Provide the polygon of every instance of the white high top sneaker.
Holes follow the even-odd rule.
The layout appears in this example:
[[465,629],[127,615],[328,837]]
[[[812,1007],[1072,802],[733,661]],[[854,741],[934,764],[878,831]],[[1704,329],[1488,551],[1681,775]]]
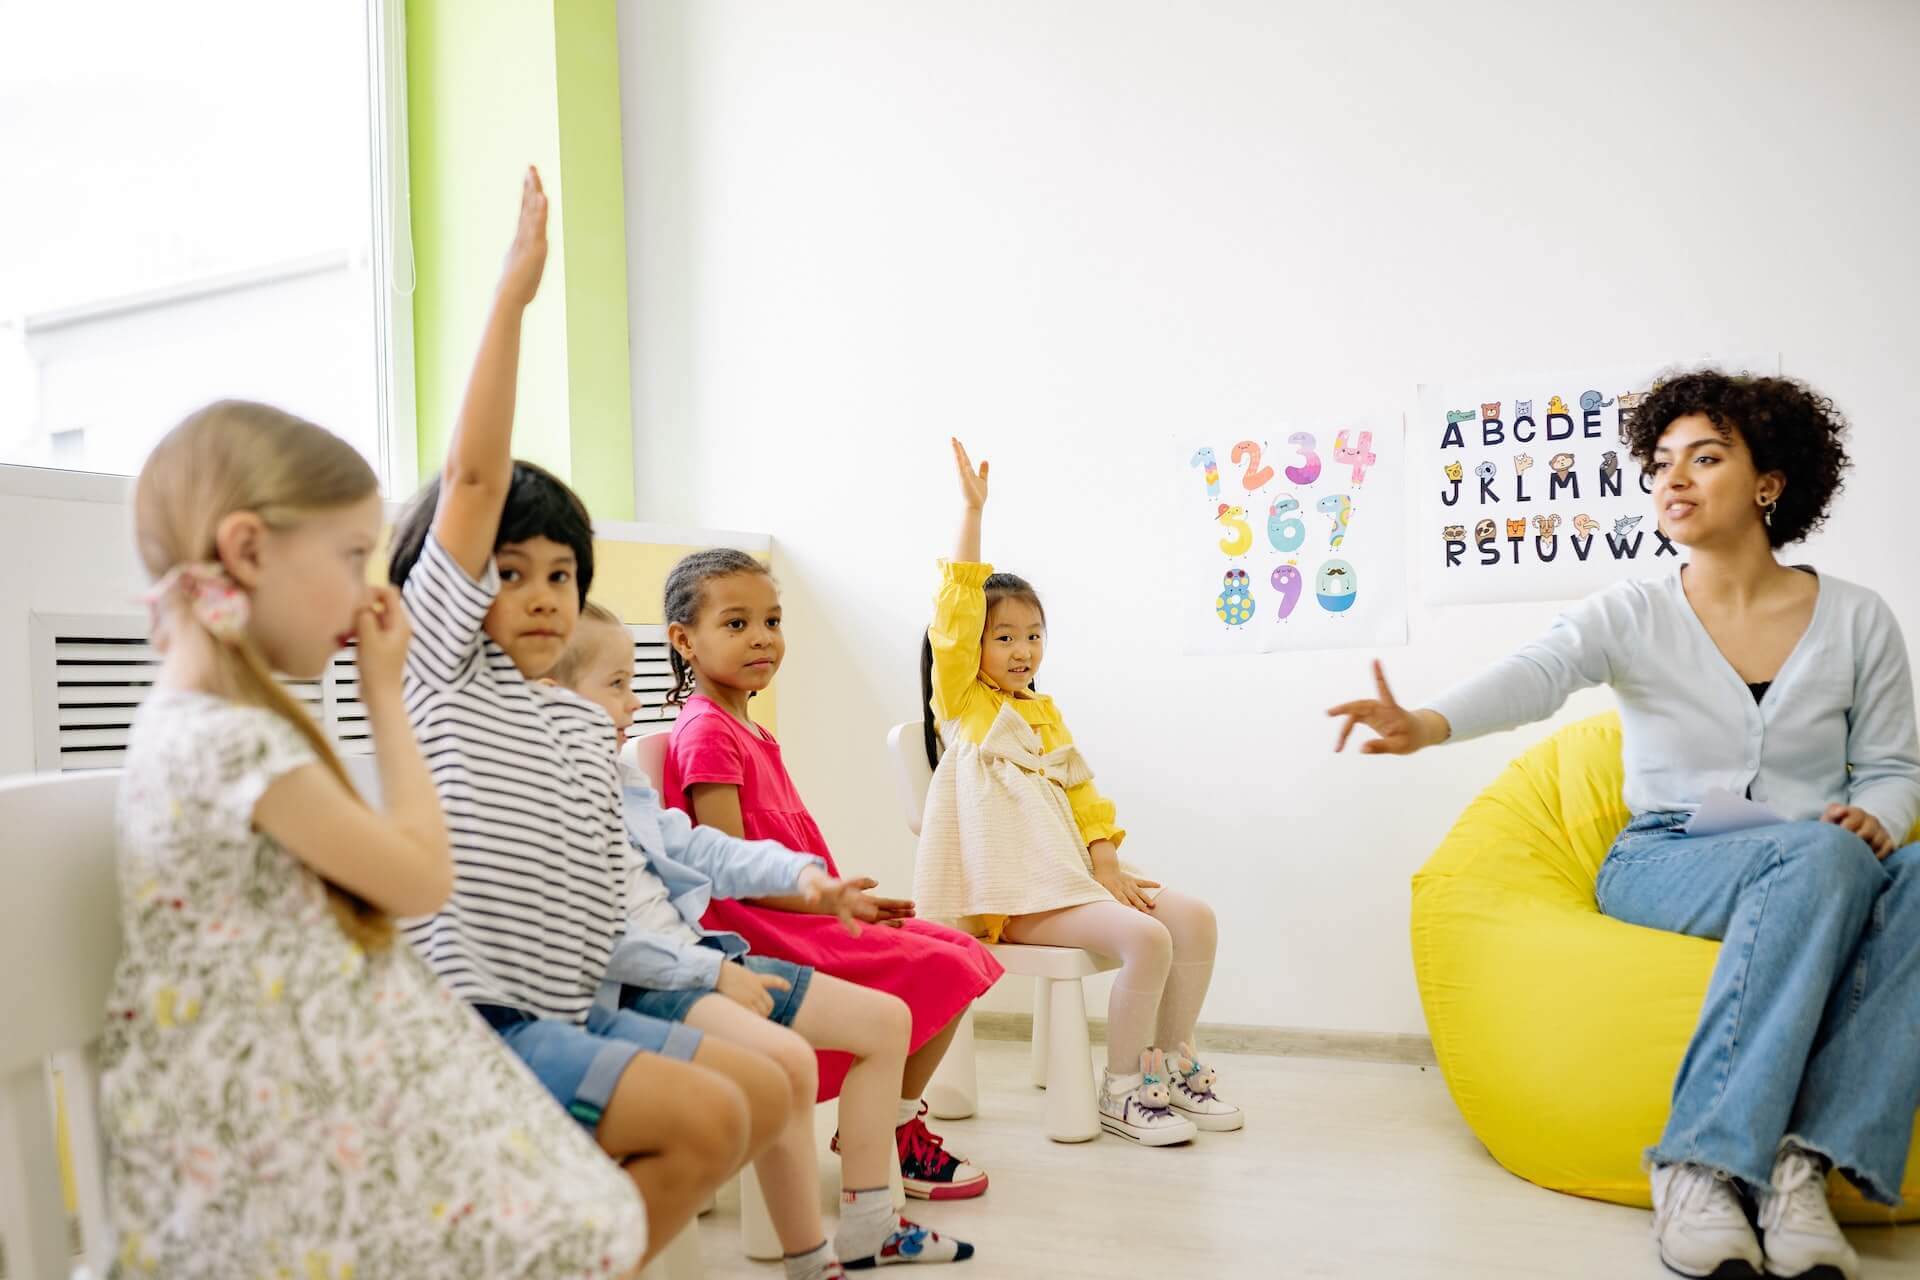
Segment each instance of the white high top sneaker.
[[1244,1117],[1240,1108],[1217,1096],[1218,1072],[1198,1061],[1189,1045],[1182,1043],[1167,1057],[1171,1077],[1170,1098],[1172,1109],[1189,1119],[1200,1131],[1219,1132],[1239,1130],[1244,1126]]
[[1764,1238],[1766,1275],[1805,1280],[1857,1280],[1860,1260],[1834,1220],[1827,1198],[1827,1168],[1824,1162],[1790,1143],[1782,1145],[1773,1168],[1770,1188],[1761,1189],[1759,1223]]
[[1715,1280],[1752,1280],[1762,1274],[1763,1252],[1729,1179],[1724,1175],[1694,1163],[1655,1165],[1650,1174],[1654,1212],[1653,1228],[1662,1262],[1678,1275]]
[[1172,1110],[1165,1057],[1161,1051],[1151,1049],[1142,1054],[1142,1073],[1120,1076],[1105,1072],[1098,1102],[1102,1129],[1145,1146],[1166,1146],[1190,1141],[1198,1134],[1195,1125]]

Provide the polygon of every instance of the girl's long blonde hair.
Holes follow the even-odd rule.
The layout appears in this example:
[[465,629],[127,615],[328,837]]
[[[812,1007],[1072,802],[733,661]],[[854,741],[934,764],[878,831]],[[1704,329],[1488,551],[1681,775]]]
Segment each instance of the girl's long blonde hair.
[[[311,514],[361,502],[379,490],[375,472],[350,445],[322,428],[262,403],[232,400],[214,403],[188,416],[151,452],[136,481],[133,504],[137,549],[147,571],[156,581],[179,566],[218,561],[216,537],[220,522],[236,511],[253,512],[271,529],[289,529]],[[225,639],[209,634],[216,657],[214,692],[238,702],[267,708],[290,723],[349,792],[358,795],[339,757],[319,725],[276,678],[257,645],[243,632]],[[347,937],[371,952],[390,945],[395,930],[391,919],[354,893],[327,881],[328,903]],[[166,615],[165,627],[200,626],[191,609],[173,606]]]

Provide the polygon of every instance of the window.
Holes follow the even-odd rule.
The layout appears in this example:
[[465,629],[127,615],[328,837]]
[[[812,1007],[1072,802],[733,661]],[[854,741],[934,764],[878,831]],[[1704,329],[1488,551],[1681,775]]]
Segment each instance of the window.
[[411,261],[406,238],[402,0],[339,0],[307,5],[260,4],[257,0],[113,0],[84,4],[0,0],[0,136],[8,172],[0,214],[0,464],[131,475],[165,430],[198,405],[229,395],[264,400],[316,421],[354,443],[374,464],[390,493],[406,493],[414,484],[410,328]]

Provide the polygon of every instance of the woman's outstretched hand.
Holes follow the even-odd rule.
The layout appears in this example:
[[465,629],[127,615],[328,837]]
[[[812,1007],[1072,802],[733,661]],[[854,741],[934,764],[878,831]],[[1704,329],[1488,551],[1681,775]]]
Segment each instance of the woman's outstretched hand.
[[1445,740],[1449,732],[1446,722],[1438,713],[1427,710],[1409,711],[1398,703],[1390,689],[1381,663],[1376,659],[1372,665],[1377,698],[1347,702],[1329,709],[1328,716],[1345,719],[1335,749],[1336,753],[1342,751],[1356,725],[1364,725],[1378,736],[1362,743],[1359,749],[1363,754],[1410,754]]

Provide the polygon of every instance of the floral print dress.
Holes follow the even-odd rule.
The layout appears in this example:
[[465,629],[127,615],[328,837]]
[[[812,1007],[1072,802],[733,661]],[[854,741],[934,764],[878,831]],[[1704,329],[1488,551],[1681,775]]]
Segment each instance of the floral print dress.
[[637,1265],[646,1239],[644,1209],[633,1185],[472,1012],[443,989],[401,938],[379,953],[364,952],[338,929],[316,874],[251,824],[254,806],[275,778],[318,760],[295,728],[273,712],[200,694],[157,690],[137,715],[119,805],[121,918],[125,946],[107,1011],[101,1108],[108,1149],[109,1203],[119,1239],[115,1275],[371,1280],[380,1277],[560,1277],[623,1274]]

